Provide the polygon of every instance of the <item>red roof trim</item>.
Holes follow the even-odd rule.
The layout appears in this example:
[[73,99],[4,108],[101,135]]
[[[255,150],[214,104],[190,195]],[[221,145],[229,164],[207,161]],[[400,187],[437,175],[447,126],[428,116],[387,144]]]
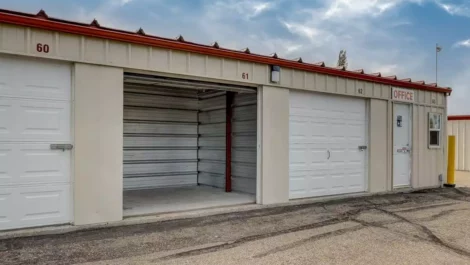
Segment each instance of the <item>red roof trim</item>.
[[470,120],[470,115],[450,115],[452,116],[448,116],[448,120],[450,121],[455,120]]
[[55,31],[63,32],[101,38],[171,49],[222,57],[270,65],[277,65],[283,67],[349,78],[385,84],[394,86],[445,93],[449,93],[453,92],[450,88],[438,87],[384,78],[370,74],[365,74],[358,72],[337,69],[328,67],[324,67],[314,64],[308,64],[280,58],[276,56],[266,56],[255,54],[249,54],[242,51],[238,51],[197,44],[185,41],[185,42],[147,35],[142,35],[135,32],[131,32],[103,27],[93,27],[88,24],[73,22],[52,18],[39,18],[35,15],[5,10],[0,10],[0,22]]

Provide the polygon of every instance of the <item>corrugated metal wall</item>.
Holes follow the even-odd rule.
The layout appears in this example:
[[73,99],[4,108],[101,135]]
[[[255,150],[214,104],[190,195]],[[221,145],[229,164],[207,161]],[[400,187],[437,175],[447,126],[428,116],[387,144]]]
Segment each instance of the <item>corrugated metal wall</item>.
[[[166,88],[131,84],[126,84],[124,90],[124,189],[138,189],[201,184],[225,189],[226,151],[226,112],[227,96],[225,91],[203,91]],[[232,120],[232,190],[252,194],[256,193],[257,131],[257,94],[235,94],[232,106],[233,111]]]
[[436,187],[440,185],[438,178],[439,174],[446,174],[445,161],[447,144],[446,135],[445,120],[442,121],[442,125],[441,138],[442,144],[440,148],[428,148],[429,136],[429,112],[442,114],[442,118],[445,119],[445,109],[418,105],[413,105],[413,117],[412,121],[413,127],[412,152],[412,160],[413,164],[412,173],[412,187],[415,188]]
[[254,194],[256,193],[256,180],[257,148],[257,94],[239,94],[235,94],[232,106],[233,109],[232,118],[232,187],[233,191],[237,191]]
[[226,92],[222,91],[211,91],[209,92],[201,92],[199,95],[199,116],[198,163],[198,184],[205,185],[221,188],[225,188],[226,138]]
[[463,171],[470,171],[470,145],[468,142],[470,139],[470,120],[452,120],[448,122],[448,135],[454,135],[456,139],[455,165],[456,170]]
[[[95,64],[134,69],[163,72],[167,73],[234,81],[260,85],[272,85],[269,78],[269,65],[254,63],[226,58],[148,46],[59,32],[0,23],[0,36],[3,36],[3,41],[0,40],[0,51],[15,54]],[[280,87],[310,90],[338,94],[387,99],[391,99],[391,86],[389,85],[375,83],[286,68],[282,67],[280,82]],[[434,106],[445,106],[446,102],[444,93],[439,93],[427,91],[417,91],[417,103],[426,104]],[[50,45],[50,53],[38,53],[35,48],[38,40]],[[250,78],[245,80],[241,73],[247,73]]]
[[189,90],[169,88],[149,87],[125,84],[124,91],[124,189],[135,189],[171,186],[192,185],[197,184],[198,101],[197,90]]

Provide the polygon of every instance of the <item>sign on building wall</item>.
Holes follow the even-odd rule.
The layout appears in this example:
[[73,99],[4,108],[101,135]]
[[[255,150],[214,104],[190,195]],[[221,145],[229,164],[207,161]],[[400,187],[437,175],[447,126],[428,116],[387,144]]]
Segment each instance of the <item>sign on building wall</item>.
[[392,99],[397,101],[410,102],[414,102],[415,100],[415,94],[413,90],[404,89],[393,87],[392,90]]

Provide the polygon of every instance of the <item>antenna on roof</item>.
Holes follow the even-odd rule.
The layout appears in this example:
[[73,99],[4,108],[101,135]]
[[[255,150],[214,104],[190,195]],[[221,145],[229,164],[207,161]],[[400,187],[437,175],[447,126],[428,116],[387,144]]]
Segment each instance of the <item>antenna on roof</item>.
[[437,87],[438,79],[438,53],[442,51],[442,47],[437,43],[436,44],[436,63],[435,67],[436,75],[435,79],[436,79],[436,85]]

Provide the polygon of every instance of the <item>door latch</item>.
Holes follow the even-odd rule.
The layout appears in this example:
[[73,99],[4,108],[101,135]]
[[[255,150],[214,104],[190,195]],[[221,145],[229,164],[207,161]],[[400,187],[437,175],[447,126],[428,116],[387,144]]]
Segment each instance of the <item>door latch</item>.
[[50,147],[51,150],[60,150],[64,151],[66,150],[70,150],[74,147],[73,146],[72,144],[51,144]]
[[359,151],[363,151],[367,149],[367,146],[358,146]]

